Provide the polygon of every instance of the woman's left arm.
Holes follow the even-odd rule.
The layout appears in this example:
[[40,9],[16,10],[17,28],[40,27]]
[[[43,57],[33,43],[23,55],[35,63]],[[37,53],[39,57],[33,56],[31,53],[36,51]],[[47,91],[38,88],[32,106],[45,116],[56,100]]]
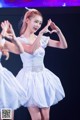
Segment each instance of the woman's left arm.
[[57,33],[58,37],[59,37],[59,41],[50,39],[48,43],[48,46],[53,47],[64,49],[66,49],[68,46],[65,38],[62,32],[58,26],[54,24],[56,23],[53,22],[52,21],[50,26],[52,30],[51,32],[53,32]]

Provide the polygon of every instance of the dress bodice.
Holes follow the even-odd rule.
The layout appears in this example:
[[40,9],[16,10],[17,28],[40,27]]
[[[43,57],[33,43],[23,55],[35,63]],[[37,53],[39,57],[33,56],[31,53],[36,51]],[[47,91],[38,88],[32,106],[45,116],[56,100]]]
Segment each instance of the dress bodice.
[[30,54],[25,52],[20,55],[21,57],[21,59],[23,63],[23,67],[29,66],[27,67],[34,66],[42,66],[43,65],[43,61],[45,53],[44,49],[40,47],[33,53],[35,54]]
[[[44,66],[43,59],[44,61],[45,52],[45,48],[47,45],[49,38],[50,37],[47,37],[43,36],[40,42],[41,44],[41,45],[38,49],[37,48],[33,54],[30,54],[25,52],[21,54],[20,54],[22,62],[23,62],[23,67],[37,67]],[[24,41],[24,38],[21,39]],[[27,40],[26,38],[25,40]],[[25,43],[26,43],[26,42],[25,41]]]

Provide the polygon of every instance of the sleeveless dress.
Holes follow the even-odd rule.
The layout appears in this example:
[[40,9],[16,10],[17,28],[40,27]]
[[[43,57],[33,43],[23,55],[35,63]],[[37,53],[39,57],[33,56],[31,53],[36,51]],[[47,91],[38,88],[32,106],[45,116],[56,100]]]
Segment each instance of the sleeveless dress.
[[[27,100],[25,91],[16,79],[16,77],[8,70],[2,66],[1,61],[2,52],[0,50],[0,110],[3,108],[10,108],[14,110],[18,108],[25,103],[26,99]],[[6,42],[4,41],[6,40],[2,40],[2,43]]]
[[[16,77],[17,79],[25,90],[25,91],[27,94],[27,100],[25,104],[24,103],[24,107],[31,107],[38,106],[39,108],[48,107],[57,103],[65,97],[65,94],[61,83],[59,78],[53,73],[48,69],[45,67],[44,63],[45,49],[47,46],[48,42],[50,38],[45,36],[42,36],[41,41],[40,40],[41,46],[32,54],[30,54],[25,52],[21,54],[20,55],[23,65],[23,68],[21,69]],[[28,40],[24,37],[21,37],[19,38],[21,42],[26,42],[24,43],[28,44]]]

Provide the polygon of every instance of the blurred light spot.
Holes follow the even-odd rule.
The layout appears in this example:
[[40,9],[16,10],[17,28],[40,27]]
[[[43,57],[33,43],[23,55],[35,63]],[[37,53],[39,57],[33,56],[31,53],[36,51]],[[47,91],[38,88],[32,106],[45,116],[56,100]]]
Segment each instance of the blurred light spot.
[[2,3],[0,3],[0,8],[2,8]]
[[66,5],[66,3],[63,3],[62,6],[65,7]]

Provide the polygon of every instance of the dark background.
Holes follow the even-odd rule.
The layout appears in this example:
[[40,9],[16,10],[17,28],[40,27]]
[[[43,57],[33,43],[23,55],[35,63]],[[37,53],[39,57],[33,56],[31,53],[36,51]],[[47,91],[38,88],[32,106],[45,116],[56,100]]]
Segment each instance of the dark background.
[[[78,7],[65,7],[61,8],[57,7],[59,8],[38,8],[36,9],[40,10],[43,15],[44,19],[44,22],[42,26],[43,28],[46,24],[48,19],[51,18],[60,28],[64,34],[64,35],[66,38],[68,45],[68,49],[63,50],[61,49],[51,48],[47,47],[46,50],[46,54],[44,62],[45,62],[45,66],[51,70],[53,72],[60,78],[65,91],[66,96],[64,100],[61,101],[57,104],[51,107],[50,118],[50,120],[79,120],[79,116],[80,98],[80,78],[79,76],[80,72],[79,67],[80,69],[80,8]],[[21,18],[24,14],[26,10],[23,8],[1,8],[0,11],[0,22],[4,21],[5,20],[9,20],[13,26],[14,29],[17,36],[19,36],[19,33],[18,24]],[[10,57],[8,61],[5,61],[3,57],[2,60],[2,64],[16,76],[16,75],[21,68],[22,67],[22,63],[19,55],[15,55],[11,53],[10,52]],[[30,117],[28,112],[26,108],[22,107],[15,111],[15,119],[13,120],[30,120]],[[51,38],[56,39],[57,39],[57,35],[53,34],[55,35],[51,35]]]

